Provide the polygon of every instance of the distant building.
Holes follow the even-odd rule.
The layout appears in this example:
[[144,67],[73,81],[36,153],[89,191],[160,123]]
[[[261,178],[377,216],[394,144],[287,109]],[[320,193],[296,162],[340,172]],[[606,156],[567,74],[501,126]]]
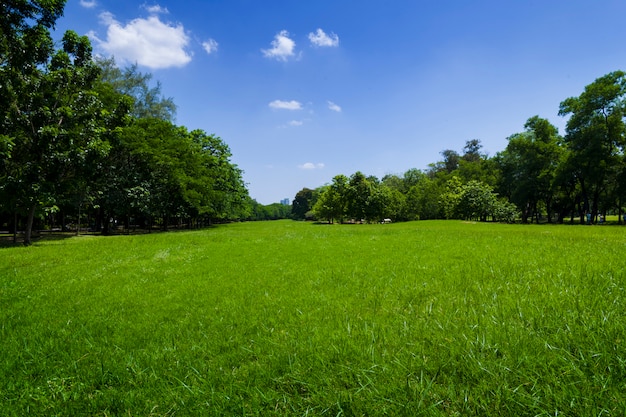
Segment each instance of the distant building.
[[285,198],[280,201],[280,204],[287,206],[290,205],[290,201],[289,198]]

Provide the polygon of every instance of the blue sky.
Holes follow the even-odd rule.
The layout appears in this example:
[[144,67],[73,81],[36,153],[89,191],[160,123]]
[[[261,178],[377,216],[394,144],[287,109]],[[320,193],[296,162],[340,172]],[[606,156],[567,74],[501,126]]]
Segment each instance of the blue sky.
[[558,116],[559,103],[567,97],[579,95],[594,79],[614,70],[625,69],[626,2],[619,0],[450,0],[428,1],[414,0],[308,1],[286,0],[199,0],[144,2],[128,0],[68,0],[63,18],[56,24],[59,33],[67,29],[90,35],[96,54],[115,57],[121,67],[133,63],[162,83],[163,95],[173,98],[178,107],[176,124],[218,135],[231,147],[234,162],[242,169],[252,197],[264,205],[292,198],[303,187],[314,188],[330,182],[335,175],[361,171],[367,175],[401,174],[411,168],[426,169],[428,164],[440,160],[442,149],[461,151],[467,139],[481,139],[483,151],[491,155],[505,149],[509,135],[522,131],[525,120],[535,115],[549,119],[563,133],[566,120]]

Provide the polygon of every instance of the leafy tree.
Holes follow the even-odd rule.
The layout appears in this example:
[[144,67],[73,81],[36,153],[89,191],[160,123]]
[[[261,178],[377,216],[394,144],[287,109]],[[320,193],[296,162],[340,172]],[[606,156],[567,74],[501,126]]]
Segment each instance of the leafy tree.
[[289,218],[291,213],[291,206],[278,203],[274,203],[269,205],[262,205],[255,200],[251,200],[248,196],[247,200],[250,200],[245,204],[249,205],[250,209],[249,213],[242,218],[249,220],[253,220],[257,221],[285,219]]
[[109,145],[100,137],[106,125],[107,114],[97,96],[91,89],[98,75],[98,68],[91,62],[91,46],[87,37],[82,37],[71,31],[66,32],[63,38],[63,49],[53,54],[50,49],[33,47],[32,43],[47,43],[50,35],[42,29],[38,37],[21,40],[25,48],[35,48],[40,54],[35,60],[21,63],[23,68],[3,67],[0,76],[9,88],[3,89],[5,104],[3,122],[3,130],[11,140],[10,153],[4,166],[5,174],[4,186],[15,193],[15,206],[26,208],[27,214],[25,244],[30,244],[34,218],[38,207],[54,204],[62,190],[67,188],[66,184],[79,174],[92,155],[105,155]]
[[320,220],[325,220],[331,224],[335,221],[334,206],[334,200],[336,200],[336,195],[329,185],[326,185],[318,188],[319,196],[315,204],[312,208],[312,211],[315,217]]
[[396,190],[402,193],[406,192],[406,188],[404,179],[399,176],[395,174],[387,174],[381,179],[381,183],[384,184],[392,190]]
[[[22,111],[28,101],[28,94],[32,93],[33,84],[29,78],[39,73],[39,67],[47,63],[54,49],[49,30],[54,27],[56,20],[62,15],[65,1],[38,1],[8,0],[0,3],[0,87],[0,167],[0,212],[5,211],[14,213],[14,231],[17,226],[18,211],[26,206],[36,207],[36,204],[30,204],[23,180],[24,161],[19,160],[17,153],[26,153],[20,150],[23,141],[16,137],[20,117],[24,117]],[[25,242],[30,244],[30,231]]]
[[480,182],[472,180],[461,187],[461,193],[457,208],[458,212],[463,219],[470,220],[474,220],[487,221],[487,217],[494,213],[497,199],[491,187]]
[[447,149],[441,152],[441,154],[443,157],[443,167],[447,173],[451,173],[458,169],[461,157],[456,151]]
[[370,182],[362,172],[358,171],[350,176],[349,182],[346,191],[346,204],[347,216],[357,221],[365,220],[368,212],[367,209],[368,200],[370,196],[371,186]]
[[[397,175],[389,174],[382,177],[381,184],[389,189],[389,206],[387,209],[388,213],[388,217],[397,221],[404,221],[408,220],[406,199],[407,185],[406,179]],[[421,171],[417,170],[416,171],[421,173]]]
[[384,184],[380,183],[376,178],[370,178],[370,185],[369,196],[367,200],[365,214],[365,218],[371,222],[381,221],[385,218],[393,217],[391,207],[392,198],[393,194],[390,188]]
[[526,223],[531,216],[538,215],[538,203],[543,202],[547,208],[548,220],[552,217],[553,186],[556,168],[560,160],[561,149],[559,145],[560,138],[557,128],[544,119],[534,116],[526,122],[524,132],[513,135],[508,138],[509,143],[504,151],[496,156],[502,172],[500,187],[510,199],[521,211],[522,222]]
[[463,185],[461,181],[457,176],[454,176],[447,181],[444,190],[440,195],[439,202],[445,218],[450,219],[459,218],[458,209],[463,189],[462,190]]
[[346,213],[347,199],[346,193],[348,181],[347,177],[343,175],[338,175],[333,178],[332,184],[321,188],[319,192],[319,196],[312,210],[318,219],[326,219],[329,223],[333,223],[335,220],[342,221]]
[[505,199],[499,199],[494,203],[493,210],[492,214],[494,221],[497,221],[509,223],[514,223],[519,216],[519,212],[516,205],[512,203]]
[[570,116],[566,126],[565,143],[571,153],[571,162],[570,166],[579,183],[585,212],[591,212],[593,217],[597,216],[599,207],[600,197],[606,191],[607,183],[611,178],[611,167],[617,165],[625,144],[625,130],[624,117],[625,113],[624,100],[626,92],[626,74],[621,71],[615,71],[597,79],[591,84],[587,86],[580,96],[568,98],[561,103],[559,112],[561,116]]
[[468,162],[477,162],[484,157],[480,152],[482,148],[481,140],[477,139],[467,140],[464,149],[464,153],[461,159]]
[[458,169],[453,172],[460,177],[462,181],[466,183],[473,180],[488,183],[492,182],[489,176],[489,161],[488,157],[480,152],[482,145],[479,139],[473,139],[466,142],[464,149],[464,153],[459,160]]
[[130,66],[122,70],[116,64],[114,58],[98,58],[94,61],[101,69],[101,81],[110,88],[121,94],[131,97],[133,101],[132,111],[131,112],[132,116],[138,119],[143,118],[154,118],[173,122],[176,114],[176,106],[172,98],[166,98],[162,96],[161,89],[161,83],[157,82],[155,86],[151,86],[152,74],[140,72],[136,64]]
[[389,189],[387,208],[386,206],[386,213],[382,218],[389,218],[395,221],[402,221],[407,220],[405,212],[406,204],[406,196],[396,189],[386,186],[388,185],[382,184]]
[[[459,164],[461,160],[461,156],[454,150],[447,149],[439,153],[443,156],[443,161],[435,162],[431,167],[431,175],[435,176],[439,173],[444,173],[451,174],[459,168]],[[476,140],[478,145],[480,143]]]
[[299,220],[303,220],[307,217],[307,213],[312,210],[315,203],[315,191],[311,189],[305,187],[297,193],[292,203],[292,214],[293,218]]
[[406,195],[406,203],[407,207],[405,211],[408,215],[408,219],[415,220],[422,219],[422,220],[439,218],[440,214],[440,210],[439,197],[441,193],[440,188],[436,180],[431,178],[427,175],[423,175],[419,182],[411,187]]

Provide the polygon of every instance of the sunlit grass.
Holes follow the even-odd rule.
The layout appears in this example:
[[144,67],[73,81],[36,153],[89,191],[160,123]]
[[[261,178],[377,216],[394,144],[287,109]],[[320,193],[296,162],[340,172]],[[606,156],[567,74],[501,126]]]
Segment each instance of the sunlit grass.
[[420,222],[386,225],[323,225],[284,221],[234,224],[202,231],[113,237],[80,237],[0,250],[0,401],[3,415],[444,415],[626,415],[626,374],[625,229],[617,226],[531,226],[449,222]]

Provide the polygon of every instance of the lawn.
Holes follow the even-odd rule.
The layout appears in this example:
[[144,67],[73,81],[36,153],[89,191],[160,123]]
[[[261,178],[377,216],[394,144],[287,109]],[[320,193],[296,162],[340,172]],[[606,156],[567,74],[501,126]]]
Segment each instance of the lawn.
[[41,241],[30,247],[0,247],[0,416],[151,416],[268,415],[547,416],[626,416],[626,226],[588,226],[510,225],[441,221],[378,225],[320,225],[301,222],[279,221],[223,225],[199,231],[106,237],[83,236]]

